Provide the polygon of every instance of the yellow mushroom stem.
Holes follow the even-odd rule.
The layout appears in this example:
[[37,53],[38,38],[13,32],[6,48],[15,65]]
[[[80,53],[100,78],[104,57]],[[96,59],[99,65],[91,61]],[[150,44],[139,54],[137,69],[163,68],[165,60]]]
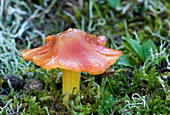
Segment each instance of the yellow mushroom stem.
[[65,103],[68,99],[70,93],[72,93],[72,92],[75,87],[74,93],[77,93],[80,88],[80,72],[77,72],[69,70],[62,69],[62,80],[63,90],[63,94],[68,93],[64,98],[63,102],[64,101]]

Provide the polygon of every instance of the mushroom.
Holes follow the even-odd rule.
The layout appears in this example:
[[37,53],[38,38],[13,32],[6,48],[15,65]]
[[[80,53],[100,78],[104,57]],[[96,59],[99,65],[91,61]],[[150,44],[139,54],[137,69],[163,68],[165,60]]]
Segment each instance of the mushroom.
[[[22,51],[21,52],[21,57],[25,59],[26,60],[32,61],[37,65],[45,69],[52,69],[61,68],[62,70],[62,76],[63,94],[68,93],[68,94],[72,92],[74,87],[75,88],[76,88],[75,92],[79,91],[80,83],[80,72],[84,71],[85,72],[95,75],[104,73],[109,67],[110,65],[114,64],[119,57],[122,56],[122,52],[117,50],[111,49],[104,46],[106,43],[106,37],[104,36],[97,36],[89,34],[81,30],[77,29],[69,28],[69,29],[56,35],[48,36],[45,40],[46,44],[40,47],[32,49],[26,49]],[[64,98],[65,101],[69,99],[67,94]]]

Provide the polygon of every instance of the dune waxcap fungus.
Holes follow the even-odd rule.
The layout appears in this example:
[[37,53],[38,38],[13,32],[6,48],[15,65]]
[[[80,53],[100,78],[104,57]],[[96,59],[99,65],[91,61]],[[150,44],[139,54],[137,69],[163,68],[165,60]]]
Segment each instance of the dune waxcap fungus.
[[[37,65],[45,69],[54,69],[59,68],[63,69],[62,79],[64,79],[63,82],[63,90],[65,90],[64,87],[66,87],[67,91],[63,91],[63,93],[70,92],[68,93],[72,92],[73,88],[75,87],[79,89],[80,76],[80,72],[84,71],[85,72],[96,75],[97,74],[101,74],[105,72],[109,67],[110,65],[114,64],[119,57],[122,56],[122,52],[117,50],[111,49],[104,46],[105,45],[107,40],[105,36],[97,36],[89,34],[81,30],[77,29],[69,28],[69,29],[56,35],[47,36],[45,40],[46,44],[40,47],[32,49],[26,49],[22,51],[21,52],[21,57],[26,60],[32,61],[33,62]],[[69,80],[73,81],[70,86],[64,86],[69,82],[71,81]],[[77,78],[72,78],[70,77],[74,77],[77,76]],[[76,83],[73,82],[77,79]],[[77,84],[77,86],[72,85]],[[67,76],[66,78],[64,77]],[[67,79],[66,81],[64,80]]]
[[105,36],[100,36],[98,37],[93,35],[89,35],[83,31],[82,30],[74,29],[71,28],[63,32],[56,35],[48,36],[45,40],[46,44],[40,47],[32,49],[27,49],[22,51],[20,56],[26,60],[33,61],[36,65],[40,66],[45,69],[53,69],[57,68],[66,69],[74,71],[80,72],[84,71],[91,74],[100,74],[106,71],[109,66],[115,63],[118,58],[122,55],[121,51],[110,49],[104,46],[106,42],[106,40]]

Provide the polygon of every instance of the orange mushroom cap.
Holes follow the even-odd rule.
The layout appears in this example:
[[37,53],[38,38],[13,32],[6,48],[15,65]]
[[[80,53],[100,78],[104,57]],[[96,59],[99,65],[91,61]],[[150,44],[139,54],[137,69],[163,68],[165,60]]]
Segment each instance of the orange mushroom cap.
[[33,61],[36,65],[40,66],[45,69],[53,69],[57,68],[66,69],[74,71],[80,72],[84,71],[91,74],[100,74],[106,71],[109,66],[115,63],[117,59],[121,56],[122,56],[122,52],[117,50],[111,49],[104,46],[106,43],[106,37],[104,36],[99,36],[99,37],[85,33],[84,31],[77,29],[73,29],[71,28],[63,32],[56,35],[48,36],[45,40],[46,44],[40,47],[32,49],[28,49],[21,51],[21,57],[25,59],[26,60]]

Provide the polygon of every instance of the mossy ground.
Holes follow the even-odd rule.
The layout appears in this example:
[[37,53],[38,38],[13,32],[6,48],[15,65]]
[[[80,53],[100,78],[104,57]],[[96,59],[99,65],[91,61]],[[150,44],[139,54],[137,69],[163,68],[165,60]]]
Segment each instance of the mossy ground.
[[[23,1],[19,0],[1,0],[0,9],[0,92],[0,114],[24,114],[22,115],[31,114],[29,115],[35,114],[80,114],[84,115],[89,114],[116,114],[129,114],[166,114],[170,113],[170,64],[169,60],[170,48],[170,2],[163,0],[94,0],[75,1],[73,0],[64,1],[54,0],[39,0],[35,1],[31,0],[27,0]],[[81,74],[81,91],[76,95],[71,95],[68,103],[69,109],[62,104],[63,97],[62,92],[61,73],[61,69],[51,70],[45,70],[36,66],[32,63],[24,60],[20,57],[20,51],[27,48],[32,48],[40,46],[44,43],[45,36],[62,32],[71,27],[81,29],[91,34],[98,35],[105,35],[107,38],[107,42],[106,46],[123,52],[123,56],[103,74],[94,76],[83,72]],[[16,91],[12,86],[10,82],[8,82],[10,90],[6,92],[2,85],[3,81],[1,77],[7,74],[15,74],[22,78],[25,82],[34,78],[39,80],[43,85],[43,90],[39,91],[35,89],[28,93],[24,90]]]

